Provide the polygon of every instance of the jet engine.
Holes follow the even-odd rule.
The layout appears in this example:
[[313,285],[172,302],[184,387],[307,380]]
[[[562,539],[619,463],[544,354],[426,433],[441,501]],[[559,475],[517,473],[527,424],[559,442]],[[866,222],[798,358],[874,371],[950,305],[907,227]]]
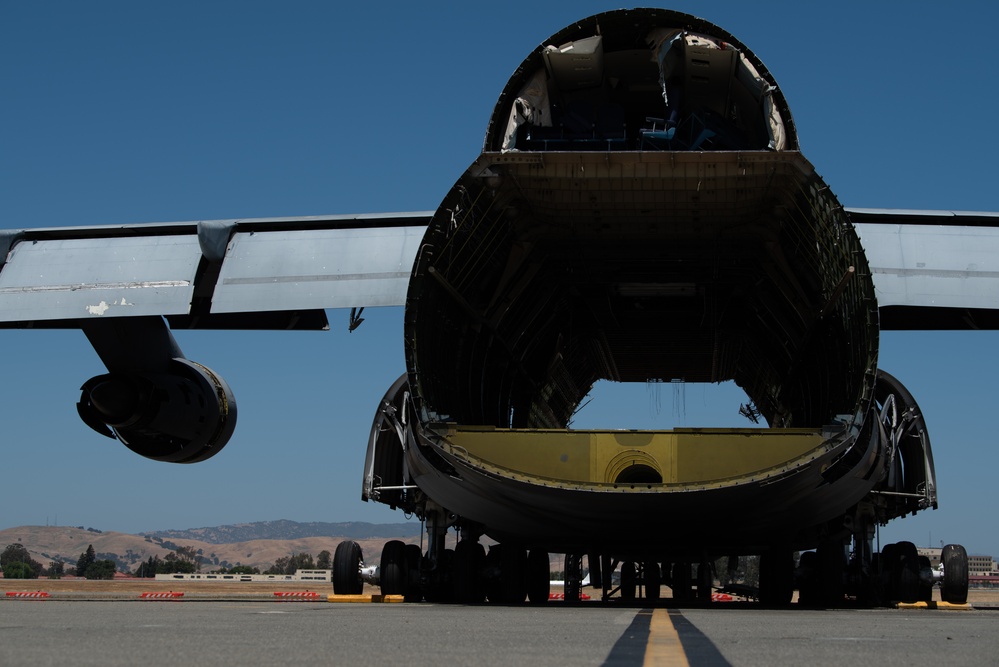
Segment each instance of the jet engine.
[[234,396],[226,381],[207,367],[183,358],[173,358],[164,373],[111,373],[90,378],[82,387],[82,395],[77,407],[82,420],[95,431],[111,438],[116,438],[137,454],[153,460],[176,463],[193,463],[207,460],[219,452],[228,441],[235,428],[237,412]]

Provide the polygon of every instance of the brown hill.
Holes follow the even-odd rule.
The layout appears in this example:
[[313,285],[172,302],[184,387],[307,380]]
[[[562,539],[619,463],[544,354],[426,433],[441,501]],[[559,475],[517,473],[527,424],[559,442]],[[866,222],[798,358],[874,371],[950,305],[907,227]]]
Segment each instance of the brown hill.
[[[211,562],[203,565],[201,571],[209,571],[221,566],[245,565],[265,569],[269,567],[279,558],[307,552],[315,558],[323,549],[333,553],[340,542],[350,537],[308,537],[280,540],[262,539],[226,544],[216,544],[188,539],[164,540],[160,538],[114,532],[102,532],[70,527],[23,526],[0,530],[0,550],[13,543],[21,542],[33,558],[47,567],[51,561],[62,560],[72,567],[89,545],[93,545],[99,559],[110,558],[132,570],[150,557],[157,556],[162,559],[178,546],[189,546]],[[366,558],[375,563],[385,542],[392,538],[357,539]],[[420,537],[411,535],[396,537],[408,543],[419,543]]]

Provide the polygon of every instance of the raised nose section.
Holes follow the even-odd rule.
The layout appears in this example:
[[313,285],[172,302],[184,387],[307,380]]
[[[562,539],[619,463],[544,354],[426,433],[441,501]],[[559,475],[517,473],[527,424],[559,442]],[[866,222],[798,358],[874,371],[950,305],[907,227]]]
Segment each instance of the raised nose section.
[[647,150],[686,151],[721,150],[796,150],[798,145],[788,106],[763,63],[735,37],[707,21],[682,13],[653,9],[608,11],[577,22],[544,41],[513,74],[498,101],[489,124],[484,151],[544,151]]
[[485,150],[448,193],[428,227],[409,282],[405,328],[407,366],[413,402],[421,421],[518,428],[565,428],[596,381],[641,382],[662,378],[711,383],[733,380],[750,398],[743,414],[774,427],[819,428],[829,423],[862,420],[871,398],[878,347],[877,302],[863,249],[843,207],[799,151],[788,111],[763,64],[729,33],[690,16],[657,10],[628,10],[596,15],[565,28],[533,51],[510,80],[495,110]]

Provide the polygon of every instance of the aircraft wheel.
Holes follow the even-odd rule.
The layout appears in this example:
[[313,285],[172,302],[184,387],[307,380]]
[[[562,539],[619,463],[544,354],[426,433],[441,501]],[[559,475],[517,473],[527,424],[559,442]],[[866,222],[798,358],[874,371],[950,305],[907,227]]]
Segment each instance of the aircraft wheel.
[[923,581],[922,574],[924,570],[932,570],[929,558],[926,556],[919,556],[918,559],[920,575],[919,592],[919,600],[925,602],[931,602],[933,595],[933,587],[932,583],[927,583]]
[[964,546],[951,544],[944,547],[941,556],[944,569],[944,578],[942,582],[941,599],[945,602],[953,604],[967,604],[969,575],[968,558]]
[[453,601],[453,583],[452,578],[454,563],[454,549],[444,549],[435,569],[430,572],[427,595],[427,601],[442,603]]
[[406,591],[407,581],[406,545],[401,540],[393,540],[386,543],[382,551],[380,565],[380,587],[383,595],[404,595]]
[[500,579],[503,583],[503,601],[509,604],[521,604],[527,596],[527,549],[509,544],[503,550],[501,557]]
[[360,577],[360,565],[362,558],[362,549],[356,541],[343,541],[338,544],[334,554],[333,565],[333,586],[335,595],[354,595],[361,594],[363,589],[363,583]]
[[531,604],[544,604],[548,602],[550,595],[550,582],[551,578],[550,571],[549,556],[547,552],[532,548],[527,557],[526,568],[526,586],[528,598]]
[[845,591],[843,578],[846,566],[845,556],[842,543],[834,541],[823,541],[816,550],[818,567],[816,585],[819,595],[818,605],[827,606],[841,606],[843,602]]
[[421,568],[423,557],[419,546],[415,544],[407,544],[404,551],[407,573],[405,591],[405,602],[420,602],[422,599],[422,581]]
[[893,584],[892,588],[897,597],[897,601],[911,603],[919,600],[919,566],[917,549],[912,542],[900,542],[896,544],[897,550],[892,570]]
[[623,600],[634,600],[636,597],[637,577],[636,572],[636,567],[634,562],[629,561],[621,563],[620,591],[620,595]]
[[759,590],[760,602],[768,606],[784,606],[790,604],[793,597],[793,576],[794,564],[792,552],[784,550],[772,550],[761,555],[760,560]]
[[894,573],[898,566],[898,549],[896,543],[891,543],[883,546],[879,560],[881,577],[883,597],[882,602],[887,603],[891,601],[896,601],[899,599],[898,592],[895,587],[896,586]]
[[466,604],[483,602],[485,598],[485,590],[479,572],[485,559],[485,550],[477,541],[469,540],[462,540],[456,545],[452,578],[455,602]]
[[817,581],[819,574],[818,557],[815,551],[807,551],[800,554],[798,566],[796,570],[797,585],[799,591],[798,604],[806,606],[818,606],[819,600]]
[[491,603],[500,603],[505,601],[504,597],[504,583],[502,577],[502,562],[505,549],[501,543],[490,546],[484,560],[484,566],[482,569],[487,600]]
[[645,598],[650,601],[656,601],[660,599],[661,595],[661,574],[658,562],[654,561],[646,561],[643,566],[644,574]]
[[674,599],[681,601],[687,601],[691,599],[692,588],[691,565],[686,562],[677,562],[672,564],[672,572],[671,576],[672,584],[672,595]]
[[697,577],[697,598],[701,601],[710,603],[713,585],[713,577],[710,561],[702,561],[698,564]]
[[861,602],[870,606],[884,606],[886,594],[883,574],[882,557],[880,553],[876,552],[871,554],[870,567],[868,574],[862,579]]

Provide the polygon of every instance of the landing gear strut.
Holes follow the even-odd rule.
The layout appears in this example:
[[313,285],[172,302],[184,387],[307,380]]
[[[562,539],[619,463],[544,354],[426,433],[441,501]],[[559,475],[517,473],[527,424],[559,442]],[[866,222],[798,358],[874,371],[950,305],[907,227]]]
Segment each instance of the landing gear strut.
[[566,604],[574,604],[579,602],[581,598],[582,578],[582,559],[580,554],[566,554],[565,558],[564,597]]

